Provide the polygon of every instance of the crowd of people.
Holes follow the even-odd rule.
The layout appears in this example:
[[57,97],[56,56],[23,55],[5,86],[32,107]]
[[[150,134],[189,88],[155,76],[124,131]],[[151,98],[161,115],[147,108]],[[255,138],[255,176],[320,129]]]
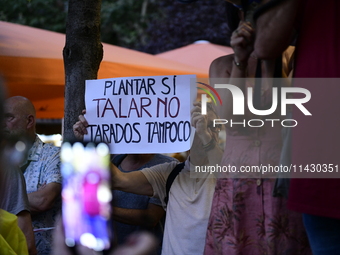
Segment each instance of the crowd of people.
[[[322,80],[323,84],[310,82],[299,78],[338,78],[340,74],[340,38],[338,34],[340,3],[335,0],[320,3],[315,0],[285,0],[231,1],[229,12],[236,12],[240,22],[229,22],[236,25],[230,41],[234,54],[220,57],[211,63],[209,74],[211,84],[231,84],[245,95],[251,90],[254,107],[262,110],[269,109],[273,103],[272,92],[286,86],[305,88],[311,92],[312,100],[306,104],[313,117],[309,119],[297,109],[289,109],[287,115],[296,120],[298,124],[293,128],[287,128],[268,122],[261,126],[225,125],[227,136],[224,149],[219,146],[219,133],[221,129],[212,124],[215,119],[232,119],[239,121],[252,119],[255,115],[247,108],[243,117],[235,115],[233,111],[233,94],[231,90],[224,89],[220,91],[224,104],[216,108],[207,103],[207,114],[203,116],[201,102],[195,102],[191,111],[191,124],[195,129],[194,139],[188,156],[184,162],[161,154],[135,154],[111,155],[111,165],[114,205],[112,215],[117,246],[110,254],[214,255],[311,254],[317,255],[340,254],[340,201],[337,197],[340,186],[340,178],[308,178],[307,174],[300,178],[293,174],[284,180],[274,175],[265,177],[260,173],[238,176],[224,174],[212,175],[208,172],[193,175],[194,166],[233,166],[239,169],[244,166],[283,165],[307,166],[314,164],[338,166],[340,121],[336,118],[339,111],[338,86],[327,85],[328,80]],[[60,218],[62,179],[60,167],[60,148],[41,141],[36,133],[36,119],[34,106],[27,98],[17,96],[1,100],[0,116],[3,123],[1,132],[0,213],[0,254],[94,254],[88,248],[80,246],[69,248],[65,243],[63,225]],[[88,123],[84,116],[85,109],[73,127],[74,135],[81,141],[87,132]],[[280,107],[267,117],[280,120]],[[5,97],[1,87],[0,97]],[[248,2],[256,2],[256,8]]]

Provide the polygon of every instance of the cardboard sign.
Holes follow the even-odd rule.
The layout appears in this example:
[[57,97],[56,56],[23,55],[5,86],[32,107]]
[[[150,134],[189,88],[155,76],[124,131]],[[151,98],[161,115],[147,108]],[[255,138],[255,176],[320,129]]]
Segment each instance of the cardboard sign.
[[193,132],[190,121],[190,111],[196,96],[196,75],[175,75],[170,76],[130,77],[93,80],[87,80],[85,96],[86,112],[85,116],[89,124],[88,133],[84,138],[87,141],[93,141],[95,142],[104,141],[108,143],[112,154],[130,153],[169,153],[186,151],[190,149],[191,136]]

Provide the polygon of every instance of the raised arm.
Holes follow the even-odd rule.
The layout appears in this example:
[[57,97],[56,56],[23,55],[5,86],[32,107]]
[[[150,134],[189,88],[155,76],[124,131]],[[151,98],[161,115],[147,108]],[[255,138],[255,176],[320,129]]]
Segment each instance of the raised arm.
[[[250,55],[253,51],[254,35],[254,31],[250,23],[242,21],[232,35],[231,40],[231,45],[234,51],[234,54],[229,55],[218,58],[213,61],[210,66],[209,73],[210,82],[212,85],[217,84],[231,84],[236,86],[242,91],[245,96],[246,92],[245,85],[245,79],[249,73],[248,63],[250,61],[254,62],[254,59],[249,60]],[[233,116],[233,97],[231,91],[228,89],[217,89],[221,97],[224,104],[217,109],[220,118],[225,119],[229,119],[233,118],[236,122],[237,116]]]
[[211,109],[207,111],[207,115],[201,115],[201,103],[194,103],[194,107],[191,112],[191,123],[193,127],[195,127],[196,131],[193,143],[190,152],[190,160],[193,165],[207,165],[205,164],[213,165],[220,164],[223,152],[219,145],[219,139],[218,134],[220,130],[220,125],[213,127],[213,120],[218,118],[217,116]]
[[[295,33],[295,26],[298,14],[299,7],[301,0],[283,0],[273,7],[267,10],[259,16],[256,22],[256,35],[254,47],[254,56],[261,59],[272,59],[278,57],[288,47],[292,40]],[[273,0],[264,0],[265,5]]]
[[[114,164],[111,164],[111,168],[113,176],[113,188],[127,192],[143,195],[151,196],[153,195],[153,191],[152,187],[145,177],[141,172],[137,171],[126,173],[121,172]],[[73,125],[73,130],[75,135],[79,140],[83,139],[84,134],[87,134],[88,123],[86,119],[83,114],[85,114],[87,110],[83,110],[81,115],[77,118],[80,120]]]
[[112,178],[112,185],[114,189],[117,189],[126,192],[128,192],[141,195],[152,196],[153,194],[153,189],[151,185],[148,181],[144,174],[139,171],[135,171],[126,173],[121,172],[114,164],[111,164],[111,169],[113,177]]

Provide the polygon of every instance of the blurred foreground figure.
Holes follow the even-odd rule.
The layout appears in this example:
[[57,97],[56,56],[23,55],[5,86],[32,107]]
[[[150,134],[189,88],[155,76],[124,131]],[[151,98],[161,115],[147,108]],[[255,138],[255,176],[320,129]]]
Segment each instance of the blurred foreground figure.
[[37,254],[32,226],[32,222],[27,194],[25,181],[22,173],[18,165],[17,159],[21,159],[24,154],[15,148],[24,144],[20,141],[13,144],[10,141],[4,140],[1,145],[1,165],[0,169],[1,173],[0,182],[0,208],[17,216],[18,225],[25,235],[28,247],[29,254],[32,255]]
[[[16,153],[13,153],[13,146],[4,138],[2,126],[1,124],[0,129],[0,209],[0,254],[19,254],[24,255],[28,254],[32,255],[36,254],[36,250],[34,240],[31,217],[29,209],[25,183],[20,170],[13,166],[15,159]],[[4,95],[2,81],[0,79],[0,122],[3,122],[3,105]]]
[[[149,233],[145,232],[137,232],[129,236],[125,243],[118,246],[115,250],[111,252],[105,255],[148,255],[153,254],[156,250],[158,245],[158,241],[156,237]],[[98,253],[84,246],[79,245],[74,248],[70,249],[65,243],[65,238],[63,226],[61,219],[57,224],[56,229],[54,232],[54,237],[52,255],[86,255],[97,255]]]
[[[340,36],[339,31],[340,21],[339,17],[340,7],[340,2],[336,0],[322,2],[315,0],[287,0],[282,2],[281,8],[276,8],[258,18],[257,37],[266,39],[255,44],[255,54],[262,58],[269,58],[278,53],[288,40],[294,27],[297,31],[296,56],[294,78],[340,78]],[[311,99],[305,107],[312,113],[312,117],[306,117],[299,111],[293,111],[293,117],[299,124],[292,131],[292,165],[307,167],[319,164],[328,166],[327,172],[331,170],[330,165],[339,166],[339,158],[340,124],[339,120],[340,108],[339,96],[340,92],[339,79],[324,79],[317,82],[309,82],[304,79],[295,79],[294,86],[308,89],[311,93]],[[323,179],[308,178],[312,173],[307,171],[304,178],[293,178],[290,185],[288,207],[293,210],[303,213],[304,222],[312,250],[314,255],[329,254],[340,254],[340,200],[338,196],[340,189],[340,178],[326,178],[329,173],[325,174]],[[267,40],[278,44],[263,44]],[[314,17],[321,17],[319,20]],[[270,24],[267,28],[265,24]]]
[[[159,246],[156,255],[161,253],[164,225],[163,224],[165,213],[161,201],[157,198],[152,198],[127,192],[117,190],[113,190],[114,205],[113,210],[113,217],[118,244],[123,244],[131,234],[137,231],[146,230],[150,231],[159,239]],[[138,171],[145,168],[173,161],[178,161],[174,158],[159,154],[119,154],[117,155],[111,155],[111,161],[121,172],[129,172]],[[88,123],[84,115],[87,110],[83,110],[78,122],[73,125],[73,129],[75,136],[78,140],[83,141],[84,134],[87,134],[87,129]]]
[[16,96],[5,100],[4,107],[4,114],[5,118],[4,125],[4,134],[9,139],[20,140],[25,142],[28,151],[27,156],[20,165],[21,170],[24,174],[30,209],[32,216],[32,220],[34,229],[39,230],[35,234],[36,247],[39,255],[46,255],[50,254],[52,239],[51,230],[43,229],[54,227],[55,223],[55,219],[59,212],[61,207],[61,199],[60,195],[61,189],[60,157],[59,158],[60,148],[50,144],[46,144],[42,142],[35,132],[36,120],[35,109],[33,105],[26,97]]

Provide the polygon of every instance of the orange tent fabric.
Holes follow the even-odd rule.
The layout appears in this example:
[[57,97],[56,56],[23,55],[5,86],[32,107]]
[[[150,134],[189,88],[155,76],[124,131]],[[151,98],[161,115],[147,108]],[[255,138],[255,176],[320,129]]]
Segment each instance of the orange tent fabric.
[[183,64],[189,65],[196,68],[200,70],[208,75],[210,65],[213,60],[219,57],[226,55],[233,54],[233,49],[230,47],[213,44],[207,41],[201,40],[189,45],[176,49],[161,53],[156,55],[158,57],[169,60],[177,61]]
[[[37,110],[37,118],[63,118],[64,114],[64,87],[65,83],[64,70],[62,51],[65,44],[65,35],[63,34],[16,24],[0,21],[0,72],[5,79],[9,96],[17,95],[21,95],[31,99]],[[168,60],[162,59],[152,55],[124,48],[103,43],[104,55],[98,74],[98,79],[105,78],[140,76],[172,75],[191,74],[195,74],[202,78],[207,77],[207,74],[198,69],[191,66]]]

